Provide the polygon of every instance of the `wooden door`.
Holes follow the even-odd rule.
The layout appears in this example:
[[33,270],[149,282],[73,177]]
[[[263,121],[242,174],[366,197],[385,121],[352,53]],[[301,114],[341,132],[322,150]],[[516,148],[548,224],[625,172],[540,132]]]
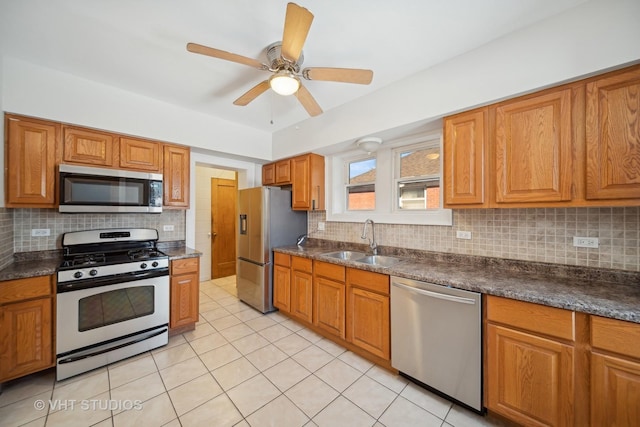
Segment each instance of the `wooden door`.
[[275,307],[284,312],[290,312],[290,303],[291,295],[290,291],[291,287],[291,271],[290,267],[279,265],[274,265],[274,288],[273,301]]
[[112,134],[97,131],[89,129],[78,128],[70,126],[64,126],[63,133],[64,133],[63,162],[76,163],[86,165],[104,167],[114,167],[114,146],[116,139]]
[[5,149],[6,191],[6,207],[35,207],[39,208],[56,207],[56,175],[57,153],[56,148],[60,133],[60,125],[50,122],[7,115],[6,125],[7,129],[7,143]]
[[233,180],[217,178],[211,178],[211,233],[212,257],[211,262],[213,279],[235,275],[236,273],[236,226],[237,194],[237,180]]
[[458,114],[445,119],[444,156],[444,206],[463,205],[475,205],[479,207],[487,206],[486,184],[488,163],[487,130],[487,108]]
[[633,70],[600,79],[587,84],[586,107],[586,144],[587,148],[586,165],[586,199],[640,199],[640,121],[638,117],[640,109],[640,68],[636,66]]
[[522,425],[541,426],[573,426],[574,413],[573,399],[574,393],[574,348],[556,341],[492,324],[487,324],[487,408]]
[[347,340],[369,352],[386,360],[390,360],[390,297],[355,287],[349,285],[347,300]]
[[172,208],[189,208],[190,178],[190,148],[170,145],[164,145],[163,168],[163,188],[164,192],[163,203],[165,207]]
[[8,304],[0,307],[0,382],[21,376],[47,368],[53,365],[52,327],[52,298],[42,298],[30,301]]
[[345,302],[346,292],[344,283],[339,282],[322,277],[315,276],[314,281],[314,308],[313,323],[319,328],[340,338],[345,339],[346,335],[345,314]]
[[149,141],[130,138],[119,137],[120,153],[120,167],[126,169],[147,171],[154,172],[160,172],[162,164],[161,160],[162,150],[162,144],[153,141]]
[[628,360],[604,354],[592,353],[591,360],[591,425],[595,427],[600,426],[640,426],[640,362]]
[[564,89],[528,98],[505,102],[498,105],[495,112],[495,182],[497,203],[571,201],[572,177],[572,156],[573,150],[571,89]]

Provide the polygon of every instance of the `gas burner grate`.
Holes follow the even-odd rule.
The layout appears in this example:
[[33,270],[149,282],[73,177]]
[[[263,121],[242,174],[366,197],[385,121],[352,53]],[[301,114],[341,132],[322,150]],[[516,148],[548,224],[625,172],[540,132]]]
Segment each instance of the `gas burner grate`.
[[165,255],[159,251],[154,249],[144,248],[145,249],[131,250],[127,253],[128,257],[132,260],[141,260],[160,257]]
[[89,265],[104,264],[106,261],[106,255],[103,253],[97,253],[95,254],[79,255],[72,258],[69,262],[69,266],[78,266]]

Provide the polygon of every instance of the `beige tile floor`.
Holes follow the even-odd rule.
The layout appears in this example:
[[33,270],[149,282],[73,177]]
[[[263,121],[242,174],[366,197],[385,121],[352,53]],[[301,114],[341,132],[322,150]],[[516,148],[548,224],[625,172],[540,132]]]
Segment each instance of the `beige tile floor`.
[[[350,426],[435,426],[439,427],[494,426],[496,421],[478,416],[376,366],[278,313],[263,315],[236,299],[235,276],[201,283],[200,311],[201,319],[194,331],[172,337],[168,346],[56,383],[54,371],[50,370],[6,383],[0,398],[0,426],[217,426]],[[36,407],[43,402],[44,408]]]

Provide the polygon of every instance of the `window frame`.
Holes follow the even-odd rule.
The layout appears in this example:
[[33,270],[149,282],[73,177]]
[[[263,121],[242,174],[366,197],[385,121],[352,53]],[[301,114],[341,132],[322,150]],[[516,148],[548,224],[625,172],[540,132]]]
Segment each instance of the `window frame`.
[[377,178],[377,166],[378,160],[374,153],[370,153],[372,154],[356,155],[352,157],[345,158],[344,165],[343,179],[345,191],[344,192],[345,197],[344,201],[345,205],[345,211],[350,212],[375,212],[375,209],[369,209],[349,210],[349,192],[346,190],[351,187],[358,187],[368,185],[374,185],[374,206],[377,206],[377,194],[375,190],[376,186],[376,180],[364,183],[354,184],[350,184],[350,164],[357,162],[374,159],[376,164],[375,168]]
[[[411,211],[422,212],[439,209],[442,209],[443,203],[443,192],[440,190],[439,203],[440,208],[433,208],[413,209],[400,209],[399,186],[400,183],[408,183],[428,181],[432,181],[437,178],[440,188],[442,188],[442,173],[443,169],[442,154],[442,144],[440,140],[430,139],[432,140],[420,142],[415,144],[401,145],[392,149],[393,163],[393,179],[394,183],[393,190],[393,204],[392,208],[394,212],[402,213]],[[423,149],[435,148],[437,146],[440,150],[439,162],[440,164],[440,175],[425,175],[408,177],[404,178],[400,177],[401,165],[401,153],[414,150],[415,151]],[[428,199],[425,191],[424,201],[427,205]]]

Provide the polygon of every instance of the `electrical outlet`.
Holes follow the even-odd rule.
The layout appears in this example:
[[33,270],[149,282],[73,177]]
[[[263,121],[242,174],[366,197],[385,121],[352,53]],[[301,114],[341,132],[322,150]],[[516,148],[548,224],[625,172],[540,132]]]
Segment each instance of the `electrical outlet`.
[[174,231],[174,225],[164,225],[163,227],[163,231]]
[[461,239],[469,240],[472,239],[472,233],[469,231],[462,231],[458,230],[457,232],[456,230],[456,238]]
[[34,237],[39,237],[50,236],[50,229],[32,229],[31,232],[31,236]]
[[325,229],[325,222],[318,222],[318,226],[317,226],[319,231],[324,231]]
[[575,237],[574,235],[573,240],[573,246],[576,247],[594,248],[598,248],[599,246],[599,239],[597,238],[583,237]]

